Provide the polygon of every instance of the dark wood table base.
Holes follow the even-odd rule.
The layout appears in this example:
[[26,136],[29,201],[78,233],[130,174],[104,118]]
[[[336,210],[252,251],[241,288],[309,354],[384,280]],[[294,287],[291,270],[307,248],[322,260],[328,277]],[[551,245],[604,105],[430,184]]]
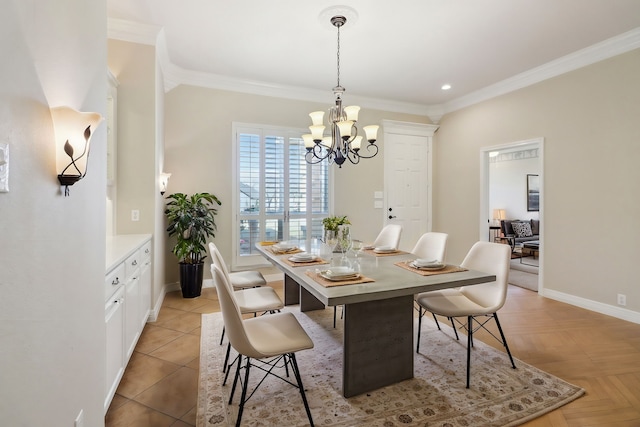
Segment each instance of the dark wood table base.
[[[351,304],[346,304],[344,310],[343,367],[343,395],[348,398],[414,377],[413,376],[413,295],[399,297]],[[301,311],[324,309],[325,305],[290,277],[285,274],[285,305],[300,304]]]

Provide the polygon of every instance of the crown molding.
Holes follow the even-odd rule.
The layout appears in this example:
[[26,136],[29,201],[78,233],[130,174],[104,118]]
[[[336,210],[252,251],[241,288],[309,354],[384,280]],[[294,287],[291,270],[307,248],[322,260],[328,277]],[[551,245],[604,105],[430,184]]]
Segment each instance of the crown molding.
[[139,23],[120,19],[108,18],[107,23],[107,38],[148,45],[156,45],[158,35],[162,28],[157,26]]
[[640,48],[640,27],[575,52],[514,76],[492,85],[458,98],[443,105],[444,113],[449,113],[474,104],[527,87],[540,82],[595,63],[636,49]]
[[[427,105],[353,95],[348,96],[350,101],[367,108],[402,113],[426,116],[437,125],[443,115],[532,85],[618,55],[640,48],[640,27],[575,52],[443,104],[433,104]],[[306,88],[238,78],[185,69],[172,63],[168,54],[163,29],[156,26],[109,18],[108,23],[108,38],[150,45],[155,45],[164,82],[165,93],[182,84],[281,98],[324,103],[333,101],[330,92]]]

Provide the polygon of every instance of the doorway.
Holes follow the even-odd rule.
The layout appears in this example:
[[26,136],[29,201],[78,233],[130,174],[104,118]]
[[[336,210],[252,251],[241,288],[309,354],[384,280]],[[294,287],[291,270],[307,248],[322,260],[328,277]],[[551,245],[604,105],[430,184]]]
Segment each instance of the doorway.
[[[543,290],[544,253],[544,150],[544,137],[481,148],[481,178],[480,234],[479,238],[484,241],[491,240],[494,235],[490,233],[490,227],[499,224],[494,213],[503,213],[504,219],[539,220],[538,239],[540,243],[537,262],[539,266],[529,270],[537,274],[537,286],[532,287],[539,292]],[[537,175],[536,179],[539,184],[538,206],[537,211],[531,208],[527,184],[532,175]],[[517,267],[519,271],[519,265],[514,265],[512,260],[512,272]],[[513,273],[513,280],[519,273]]]
[[436,125],[383,120],[385,153],[384,158],[385,195],[384,220],[385,225],[390,223],[399,224],[404,228],[402,233],[405,238],[401,240],[400,246],[401,250],[411,250],[412,246],[422,234],[431,230],[432,220],[432,196],[431,192],[432,170],[432,136],[439,127]]

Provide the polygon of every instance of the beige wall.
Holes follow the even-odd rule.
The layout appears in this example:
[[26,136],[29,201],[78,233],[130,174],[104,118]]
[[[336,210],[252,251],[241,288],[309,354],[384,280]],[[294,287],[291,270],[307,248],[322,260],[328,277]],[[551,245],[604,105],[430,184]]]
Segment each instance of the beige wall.
[[628,313],[623,310],[615,314],[636,318],[640,308],[640,289],[633,266],[638,263],[640,230],[636,219],[640,217],[640,202],[637,196],[640,188],[640,128],[637,121],[640,101],[640,49],[444,116],[434,142],[434,229],[450,233],[449,253],[452,260],[460,260],[479,234],[479,151],[483,147],[540,137],[544,137],[544,209],[542,213],[544,231],[543,278],[546,294],[585,306],[596,305],[599,310],[607,311],[606,305],[615,306],[617,293],[626,294]]
[[[165,103],[166,126],[165,169],[172,173],[169,193],[180,192],[189,193],[207,191],[216,194],[223,203],[215,220],[218,227],[215,240],[227,262],[231,261],[232,218],[231,214],[233,169],[232,160],[232,122],[261,124],[306,129],[310,124],[309,112],[330,108],[332,95],[329,90],[326,104],[275,98],[188,86],[180,86],[167,93]],[[381,153],[373,159],[363,160],[357,166],[347,163],[340,169],[335,168],[335,214],[348,214],[354,225],[353,232],[364,239],[374,239],[382,225],[382,211],[373,207],[373,191],[383,190],[383,159],[384,145],[382,128],[379,133]],[[365,124],[381,124],[382,119],[429,123],[427,117],[378,111],[363,107],[360,113],[359,122]],[[167,261],[167,279],[169,283],[178,281],[175,256],[169,254]]]
[[[164,295],[164,267],[166,244],[163,210],[164,210],[164,198],[160,195],[157,178],[161,170],[164,149],[163,134],[163,105],[164,91],[162,83],[162,75],[158,70],[155,47],[116,40],[108,40],[108,66],[118,81],[117,130],[117,191],[116,234],[153,234],[154,243],[153,254],[154,263],[151,298],[152,316],[156,316]],[[140,211],[140,221],[131,221],[131,213],[133,209]]]
[[57,3],[32,0],[3,1],[0,16],[0,53],[3,59],[0,69],[0,141],[10,145],[9,193],[0,193],[0,423],[4,426],[72,426],[78,413],[83,409],[85,426],[104,426],[105,359],[104,295],[105,251],[106,126],[102,124],[93,132],[87,176],[70,188],[70,196],[64,198],[57,180],[55,166],[54,134],[49,108],[65,104],[79,110],[106,113],[107,78],[105,1],[63,0]]

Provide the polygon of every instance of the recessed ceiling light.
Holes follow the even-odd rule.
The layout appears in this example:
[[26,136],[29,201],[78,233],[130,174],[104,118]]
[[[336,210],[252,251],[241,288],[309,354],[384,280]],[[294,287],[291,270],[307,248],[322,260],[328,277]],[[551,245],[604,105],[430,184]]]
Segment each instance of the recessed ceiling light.
[[447,90],[451,89],[451,85],[449,84],[445,84],[440,88],[443,90]]

